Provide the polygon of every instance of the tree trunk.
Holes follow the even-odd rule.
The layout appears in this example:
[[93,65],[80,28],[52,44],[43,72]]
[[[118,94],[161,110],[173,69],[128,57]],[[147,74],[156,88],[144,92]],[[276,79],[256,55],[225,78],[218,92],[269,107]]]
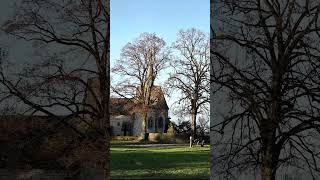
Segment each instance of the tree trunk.
[[275,180],[275,176],[273,175],[272,170],[270,167],[262,167],[261,170],[261,180]]
[[106,68],[104,72],[106,73],[106,79],[105,90],[106,88],[105,100],[106,106],[104,110],[105,114],[104,118],[106,119],[105,125],[106,147],[107,151],[106,156],[106,180],[110,180],[111,179],[110,160],[110,153],[111,135],[110,116],[110,0],[106,0],[105,2],[106,4],[107,12],[109,15],[107,19],[107,26],[106,39],[107,39],[105,43],[105,52],[103,57],[105,60]]
[[261,123],[261,134],[263,145],[262,159],[261,170],[261,180],[275,180],[277,163],[280,152],[276,147],[276,130],[278,126],[281,121],[281,89],[282,85],[281,80],[281,74],[277,67],[276,63],[274,63],[273,66],[272,90],[271,93],[271,109],[269,119],[263,120]]
[[261,174],[261,180],[275,180],[276,170],[274,166],[273,165],[272,161],[273,157],[273,153],[271,149],[271,147],[267,147],[262,156]]
[[[106,176],[105,180],[107,180],[111,179],[110,174],[111,170],[110,169],[110,142],[111,140],[110,133],[109,132],[105,133],[106,135],[106,150],[107,148],[106,157],[105,173],[106,175],[104,176]],[[110,128],[110,124],[109,122],[109,126]]]
[[280,152],[277,149],[275,144],[276,140],[275,134],[276,130],[275,126],[278,119],[274,116],[277,114],[275,110],[277,107],[277,103],[273,103],[272,106],[271,114],[271,118],[270,119],[266,119],[261,122],[261,132],[262,144],[261,161],[262,159],[261,168],[261,179],[264,180],[275,180],[276,170],[277,163],[279,155]]
[[145,140],[143,141],[147,141],[149,140],[147,130],[148,126],[147,128],[147,114],[146,110],[143,110],[142,115],[141,130],[141,139]]
[[111,141],[110,134],[110,121],[109,108],[110,96],[109,98],[110,90],[110,75],[102,72],[108,72],[108,68],[105,67],[102,67],[103,71],[99,73],[100,92],[101,100],[101,108],[102,106],[101,113],[100,111],[102,117],[101,118],[98,125],[99,125],[99,129],[103,130],[104,133],[106,154],[105,165],[105,180],[109,180],[110,178],[110,139]]
[[110,129],[111,131],[110,122],[110,63],[109,59],[107,65],[106,82],[106,90],[105,99],[106,103],[105,112],[105,121],[106,119],[104,126],[105,124],[105,129],[107,129],[106,134],[105,132],[106,136],[107,146],[106,144],[107,152],[107,159],[106,157],[107,163],[106,170],[107,176],[106,180],[107,180],[111,179],[110,174],[110,148],[111,138],[111,134]]
[[196,129],[196,118],[197,114],[196,105],[196,101],[197,100],[193,99],[191,101],[191,106],[192,110],[191,108],[192,123],[192,133],[191,135],[193,138],[194,141],[197,137],[195,136],[197,136]]
[[101,113],[102,117],[100,120],[99,125],[99,129],[102,129],[104,133],[105,139],[106,145],[105,143],[106,152],[105,173],[105,180],[109,180],[110,178],[110,143],[111,139],[110,134],[110,116],[109,112],[110,102],[110,71],[109,64],[108,62],[106,66],[101,68],[103,70],[101,71],[99,77],[100,81],[100,85],[101,101],[102,111]]
[[196,139],[197,138],[196,127],[196,112],[193,112],[192,115],[192,135],[193,139]]

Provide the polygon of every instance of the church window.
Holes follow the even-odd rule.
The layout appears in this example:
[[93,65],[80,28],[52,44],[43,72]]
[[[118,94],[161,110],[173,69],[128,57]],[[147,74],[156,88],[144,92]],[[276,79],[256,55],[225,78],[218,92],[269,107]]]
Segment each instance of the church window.
[[163,118],[161,117],[159,117],[158,122],[158,126],[159,128],[163,128]]
[[148,128],[152,128],[153,126],[153,121],[152,117],[149,117],[148,122]]

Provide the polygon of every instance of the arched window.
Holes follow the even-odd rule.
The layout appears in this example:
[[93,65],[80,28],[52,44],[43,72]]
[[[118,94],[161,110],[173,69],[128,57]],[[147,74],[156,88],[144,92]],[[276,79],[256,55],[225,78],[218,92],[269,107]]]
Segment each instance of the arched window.
[[153,126],[153,121],[152,117],[149,117],[148,120],[148,128],[152,128]]
[[164,118],[160,117],[158,119],[158,128],[163,128],[163,119]]

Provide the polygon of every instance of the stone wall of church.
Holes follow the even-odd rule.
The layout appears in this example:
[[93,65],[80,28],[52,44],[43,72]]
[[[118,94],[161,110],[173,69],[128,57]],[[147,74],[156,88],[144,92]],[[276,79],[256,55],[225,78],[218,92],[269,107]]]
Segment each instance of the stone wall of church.
[[[166,120],[168,118],[168,114],[167,110],[150,110],[147,115],[147,132],[152,133],[164,133],[164,129]],[[133,131],[133,135],[140,135],[141,133],[142,116],[141,113],[136,113],[135,115]],[[151,125],[150,123],[151,121]]]
[[[110,125],[112,128],[112,134],[113,136],[117,136],[130,135],[129,131],[133,131],[127,126],[126,128],[123,128],[125,124],[124,123],[131,124],[133,123],[133,119],[132,116],[122,115],[115,115],[117,116],[111,115],[110,120]],[[124,130],[126,130],[126,133],[124,133]]]
[[[122,136],[127,135],[139,136],[141,133],[142,117],[141,113],[135,113],[132,115],[118,115],[116,116],[112,115],[110,119],[110,123],[112,130],[112,135],[115,136]],[[168,111],[166,110],[150,110],[147,115],[147,127],[147,132],[152,133],[164,133],[165,126],[166,120],[168,117]],[[132,134],[128,134],[128,127],[127,129],[126,127],[127,132],[125,135],[124,132],[124,123],[128,123],[129,125],[131,122],[130,132],[131,130]],[[151,125],[148,124],[150,122],[153,124]]]
[[134,115],[134,119],[133,123],[134,121],[133,130],[133,135],[136,136],[140,135],[141,133],[141,127],[142,121],[141,114],[137,113],[135,113]]

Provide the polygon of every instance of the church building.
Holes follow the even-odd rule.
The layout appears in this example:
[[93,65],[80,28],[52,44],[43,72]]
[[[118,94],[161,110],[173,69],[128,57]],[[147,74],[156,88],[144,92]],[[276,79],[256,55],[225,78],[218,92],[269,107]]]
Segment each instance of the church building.
[[[110,100],[110,118],[111,132],[112,136],[138,136],[141,134],[142,120],[141,106],[135,98],[126,98],[112,97]],[[151,91],[150,104],[147,113],[147,133],[165,133],[167,124],[169,122],[168,113],[169,109],[161,87],[159,86],[154,86]],[[93,92],[99,92],[98,86],[99,84],[97,79],[89,79],[88,84],[91,88]],[[84,100],[86,103],[93,104],[94,100],[92,95],[93,94],[87,91],[87,95]]]

